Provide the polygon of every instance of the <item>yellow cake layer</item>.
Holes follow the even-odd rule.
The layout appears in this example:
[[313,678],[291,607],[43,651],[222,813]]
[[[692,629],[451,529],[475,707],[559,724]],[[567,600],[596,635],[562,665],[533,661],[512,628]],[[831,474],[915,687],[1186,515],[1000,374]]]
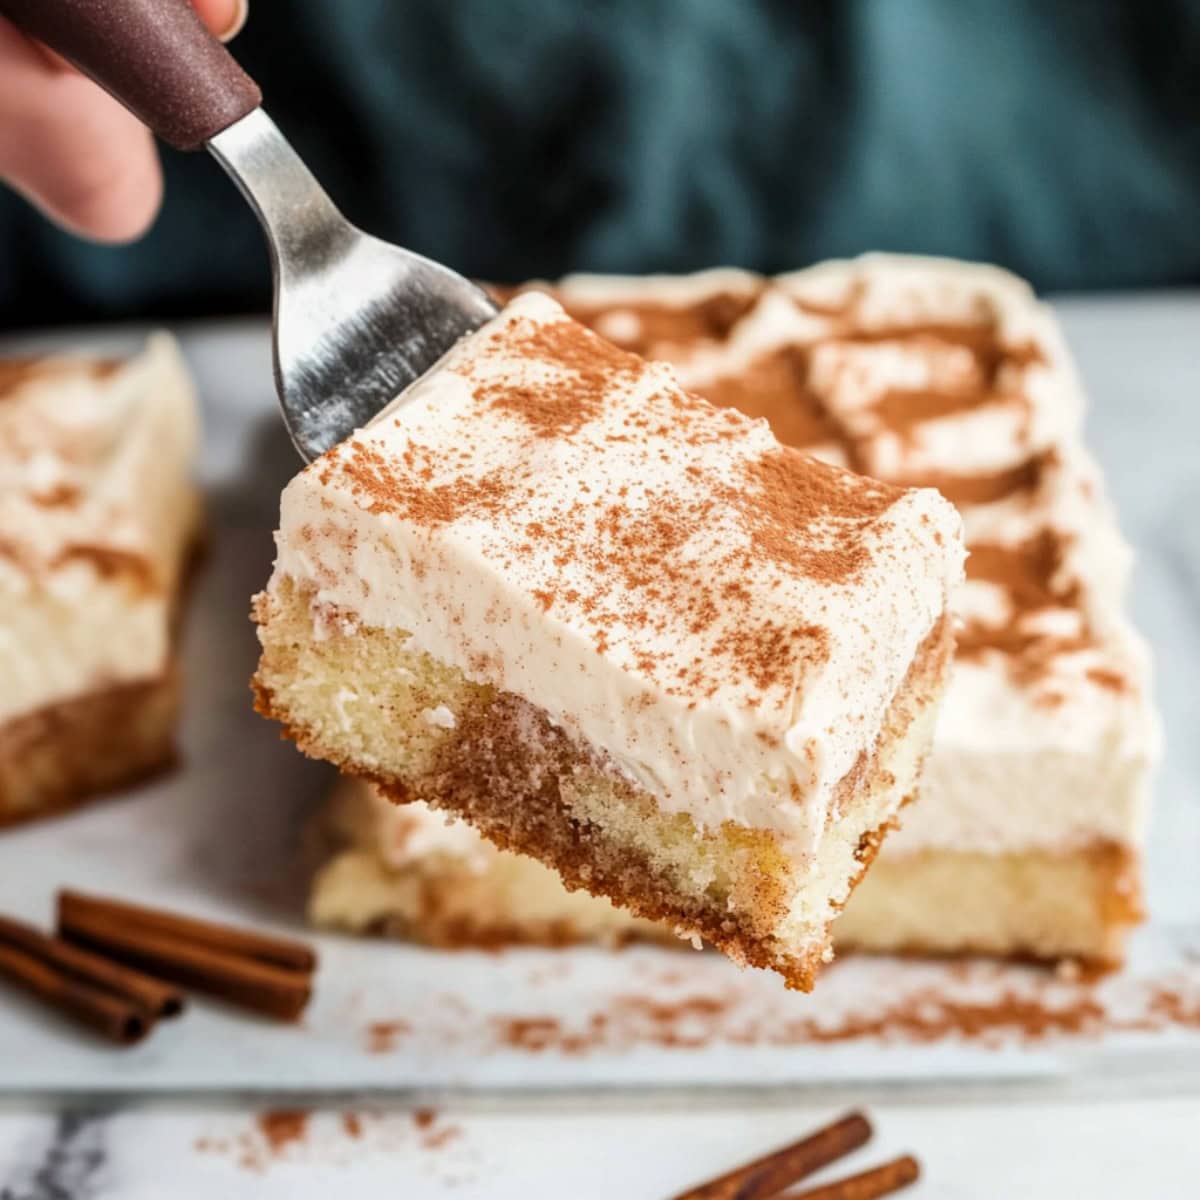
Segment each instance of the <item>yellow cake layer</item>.
[[1142,917],[1138,862],[1130,852],[1116,846],[1098,846],[1074,851],[1052,852],[1032,850],[991,854],[937,850],[879,859],[850,900],[834,928],[835,944],[846,949],[927,954],[978,954],[1042,959],[1077,958],[1101,964],[1119,964],[1128,932]]

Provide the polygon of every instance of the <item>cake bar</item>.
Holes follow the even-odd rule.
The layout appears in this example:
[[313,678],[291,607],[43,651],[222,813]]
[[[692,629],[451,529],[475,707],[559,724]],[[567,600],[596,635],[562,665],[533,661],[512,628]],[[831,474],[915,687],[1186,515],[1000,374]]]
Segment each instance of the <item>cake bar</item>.
[[200,506],[189,472],[197,441],[196,408],[183,360],[170,337],[157,334],[140,354],[125,361],[80,356],[0,361],[0,698],[0,826],[55,811],[154,771],[172,761],[179,696],[173,649],[173,627],[185,562],[198,534]]
[[545,294],[518,295],[495,320],[463,341],[369,426],[317,460],[284,489],[275,573],[255,607],[263,651],[255,683],[260,711],[279,720],[304,750],[374,782],[392,799],[420,799],[461,816],[500,847],[525,852],[555,868],[569,887],[584,888],[808,988],[828,948],[828,928],[917,781],[952,651],[946,599],[961,577],[960,518],[934,491],[899,489],[850,474],[779,445],[765,424],[686,393],[671,368],[623,352],[570,318]]

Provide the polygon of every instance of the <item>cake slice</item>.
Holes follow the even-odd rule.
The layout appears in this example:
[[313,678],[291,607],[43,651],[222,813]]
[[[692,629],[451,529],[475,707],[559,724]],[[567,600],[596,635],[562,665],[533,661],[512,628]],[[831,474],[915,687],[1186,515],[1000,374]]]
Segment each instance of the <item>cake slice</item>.
[[714,943],[735,958],[780,971],[792,986],[808,988],[828,947],[828,928],[918,778],[951,655],[952,631],[945,604],[963,569],[959,516],[933,490],[909,491],[866,480],[778,445],[765,424],[685,393],[670,368],[621,351],[567,317],[549,296],[526,294],[458,346],[374,422],[313,463],[284,489],[275,574],[255,605],[263,654],[255,681],[260,711],[279,719],[304,750],[376,782],[393,799],[420,799],[462,816],[500,847],[528,853],[555,868],[565,882]]
[[61,809],[156,770],[172,761],[179,697],[172,642],[183,568],[199,531],[199,500],[189,472],[197,441],[196,409],[187,373],[173,340],[157,334],[142,353],[126,361],[82,357],[3,361],[0,371],[0,826]]
[[554,871],[534,858],[498,849],[463,821],[418,801],[397,806],[362,779],[342,776],[320,817],[321,842],[332,851],[314,876],[307,912],[317,926],[353,933],[402,938],[441,948],[492,948],[514,945],[563,946],[589,942],[618,946],[635,938],[676,942],[671,928],[644,920],[585,890],[568,891]]

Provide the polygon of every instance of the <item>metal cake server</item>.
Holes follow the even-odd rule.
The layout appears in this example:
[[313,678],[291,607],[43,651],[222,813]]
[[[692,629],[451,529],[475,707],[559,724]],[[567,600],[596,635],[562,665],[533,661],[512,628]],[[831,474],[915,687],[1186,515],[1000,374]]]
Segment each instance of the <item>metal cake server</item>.
[[261,91],[196,15],[187,0],[0,0],[0,14],[62,55],[118,99],[165,141],[183,151],[206,147],[231,176],[260,219],[270,247],[274,281],[273,350],[276,385],[287,428],[300,454],[309,461],[367,422],[461,338],[494,316],[497,307],[476,285],[443,266],[362,232],[345,219],[261,106]]

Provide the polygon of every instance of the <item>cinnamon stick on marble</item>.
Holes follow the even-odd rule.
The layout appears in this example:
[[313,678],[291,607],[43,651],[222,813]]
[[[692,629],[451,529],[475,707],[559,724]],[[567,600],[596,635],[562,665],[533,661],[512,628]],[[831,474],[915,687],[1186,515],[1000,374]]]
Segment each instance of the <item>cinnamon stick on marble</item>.
[[129,1001],[141,1009],[150,1024],[159,1019],[176,1016],[184,1010],[184,995],[178,988],[100,956],[90,953],[17,920],[0,916],[0,946],[8,946],[41,961],[78,980]]
[[864,1114],[854,1112],[802,1139],[677,1196],[674,1200],[765,1200],[866,1143],[873,1131]]
[[871,1170],[801,1192],[790,1194],[787,1200],[873,1200],[890,1194],[916,1182],[920,1175],[919,1164],[912,1156],[903,1156]]
[[152,1023],[141,1007],[129,998],[116,995],[84,982],[55,965],[12,945],[0,944],[0,977],[8,980],[42,1002],[85,1024],[115,1043],[129,1045],[142,1039],[150,1030]]
[[[311,999],[312,972],[283,966],[247,954],[247,947],[261,951],[262,945],[298,945],[236,929],[225,931],[223,926],[113,902],[78,897],[73,893],[60,894],[58,924],[60,936],[75,944],[153,975],[279,1020],[295,1021]],[[190,940],[194,925],[203,926],[200,940]],[[310,950],[304,946],[308,962],[315,961]],[[128,920],[129,912],[148,919]]]
[[136,928],[182,940],[187,942],[292,970],[311,973],[316,967],[316,954],[306,943],[169,912],[106,897],[90,896],[69,889],[58,892],[59,921],[94,916],[117,922],[130,929]]

